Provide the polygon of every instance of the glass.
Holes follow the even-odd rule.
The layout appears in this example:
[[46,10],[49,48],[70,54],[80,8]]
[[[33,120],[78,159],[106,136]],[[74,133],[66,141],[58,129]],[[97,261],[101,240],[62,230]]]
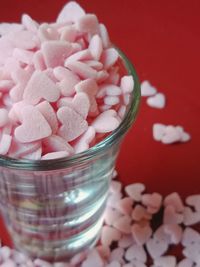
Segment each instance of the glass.
[[63,260],[72,256],[80,251],[93,246],[97,241],[99,237],[110,183],[116,160],[121,142],[125,134],[135,120],[138,109],[140,97],[140,88],[138,79],[135,70],[124,54],[119,50],[122,64],[126,73],[133,76],[135,85],[125,117],[119,127],[102,141],[93,147],[86,151],[68,158],[63,158],[54,160],[40,161],[20,160],[4,157],[0,157],[0,205],[5,224],[12,238],[15,248],[32,257],[38,257],[46,260],[53,261]]

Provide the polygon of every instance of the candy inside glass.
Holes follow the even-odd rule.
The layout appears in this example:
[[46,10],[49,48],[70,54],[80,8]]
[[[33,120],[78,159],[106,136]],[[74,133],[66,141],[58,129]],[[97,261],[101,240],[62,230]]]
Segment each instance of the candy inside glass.
[[93,246],[98,240],[103,221],[103,216],[106,204],[108,194],[109,186],[122,139],[134,121],[138,110],[140,95],[140,88],[138,79],[135,70],[124,54],[119,49],[120,59],[120,68],[123,74],[132,75],[134,80],[134,88],[126,114],[120,126],[103,140],[88,150],[70,157],[52,160],[34,161],[13,159],[4,157],[0,157],[0,206],[2,215],[6,226],[11,236],[14,245],[17,249],[34,258],[38,257],[50,261],[60,261],[71,257],[78,252]]

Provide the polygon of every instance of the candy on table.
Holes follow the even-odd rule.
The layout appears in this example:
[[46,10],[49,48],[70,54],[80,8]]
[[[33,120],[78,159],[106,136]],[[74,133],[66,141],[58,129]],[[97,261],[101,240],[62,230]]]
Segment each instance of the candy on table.
[[[1,70],[0,81],[0,96],[2,100],[0,111],[0,154],[16,158],[37,159],[52,159],[60,157],[64,157],[85,151],[100,141],[119,126],[125,115],[134,86],[134,82],[132,76],[120,74],[119,62],[120,58],[118,51],[111,45],[106,27],[100,23],[95,14],[88,14],[75,2],[68,2],[61,11],[55,23],[45,23],[39,24],[26,14],[22,15],[21,24],[14,24],[4,23],[0,24],[0,66]],[[26,145],[30,145],[35,142],[40,142],[40,147],[30,151],[24,149],[23,155],[14,150]],[[101,132],[101,139],[95,137]],[[57,140],[51,141],[56,136]],[[6,132],[9,126],[10,132]]]
[[191,138],[190,134],[189,134],[186,132],[184,130],[182,126],[177,126],[167,125],[169,126],[159,123],[154,123],[153,126],[152,130],[153,132],[153,136],[154,140],[159,141],[160,141],[164,144],[170,144],[180,142],[186,142],[190,140]]
[[[184,205],[183,201],[178,193],[174,192],[163,198],[159,193],[145,193],[145,185],[138,183],[130,185],[124,189],[122,185],[119,181],[114,181],[110,189],[109,196],[119,200],[112,203],[112,208],[108,204],[105,212],[104,225],[102,229],[100,243],[96,247],[89,251],[84,251],[76,255],[68,262],[50,264],[39,259],[32,261],[22,254],[7,247],[0,248],[0,262],[1,266],[15,266],[20,263],[22,266],[45,267],[74,267],[78,266],[83,267],[91,267],[95,266],[104,267],[130,267],[128,266],[144,267],[151,266],[147,264],[151,259],[153,267],[165,267],[178,266],[182,267],[199,266],[200,237],[200,233],[191,227],[200,223],[200,218],[190,221],[190,226],[188,227],[184,219],[185,210],[190,207]],[[183,247],[183,254],[184,258],[177,263],[176,257],[168,254],[168,250],[171,245],[178,247],[181,243]],[[163,222],[156,228],[149,226],[158,222],[154,213],[148,213],[148,208],[156,208],[158,214],[164,207]],[[195,207],[198,203],[200,195],[194,195],[186,198],[186,204]],[[136,221],[136,209],[143,213],[143,217],[139,214]],[[123,210],[117,206],[124,200],[126,200],[123,204]],[[195,214],[200,214],[199,209],[195,209]],[[131,197],[136,198],[135,203]],[[127,204],[127,209],[124,208]]]

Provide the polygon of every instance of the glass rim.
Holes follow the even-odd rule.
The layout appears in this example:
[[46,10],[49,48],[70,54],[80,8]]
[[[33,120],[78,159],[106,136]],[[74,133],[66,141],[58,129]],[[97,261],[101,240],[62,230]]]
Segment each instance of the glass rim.
[[101,141],[92,147],[80,153],[74,154],[75,155],[56,159],[44,160],[39,160],[17,159],[13,158],[0,155],[0,167],[10,168],[14,169],[32,171],[44,171],[62,169],[73,166],[74,165],[83,163],[97,155],[115,143],[116,139],[120,139],[128,130],[134,121],[135,121],[139,106],[141,94],[140,89],[140,85],[138,77],[134,67],[125,54],[117,47],[114,48],[117,50],[127,71],[127,75],[131,75],[134,80],[134,89],[132,93],[132,97],[128,107],[128,111],[127,111],[125,116],[120,124],[114,131]]

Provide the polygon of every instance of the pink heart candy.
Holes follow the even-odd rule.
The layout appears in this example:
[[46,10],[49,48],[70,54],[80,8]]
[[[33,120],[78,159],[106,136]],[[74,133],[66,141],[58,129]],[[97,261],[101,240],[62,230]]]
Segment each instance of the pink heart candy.
[[99,35],[94,35],[91,39],[89,45],[89,49],[94,59],[98,61],[100,58],[103,51],[103,46],[101,38],[100,39]]
[[118,181],[111,181],[110,187],[110,191],[112,194],[119,193],[121,192],[122,188],[122,183]]
[[154,123],[153,126],[153,130],[152,128],[153,132],[153,136],[154,140],[159,141],[161,141],[165,134],[165,132],[166,126],[164,124],[158,123]]
[[125,215],[123,216],[122,216],[116,219],[117,220],[113,223],[113,227],[114,227],[124,234],[130,234],[131,232],[131,218],[129,216]]
[[181,242],[183,246],[185,246],[186,247],[191,245],[195,243],[199,244],[200,242],[200,236],[199,232],[195,230],[190,227],[186,227],[184,231],[183,232],[182,242]]
[[76,153],[80,153],[88,149],[89,149],[90,145],[90,144],[94,139],[96,134],[95,129],[91,126],[89,126],[87,130],[77,141],[74,145],[74,149]]
[[6,155],[8,152],[11,146],[12,138],[12,136],[7,134],[3,134],[1,137],[0,144],[0,154],[2,155]]
[[84,33],[97,34],[99,33],[99,25],[98,20],[96,16],[97,15],[91,14],[86,14],[86,15],[79,18],[76,22],[76,26],[77,30]]
[[57,135],[52,135],[42,141],[44,142],[43,143],[46,147],[49,153],[50,152],[54,152],[65,151],[69,153],[67,154],[73,154],[74,152],[74,151],[73,147],[66,142],[66,140],[61,137]]
[[127,197],[124,198],[120,200],[116,203],[116,209],[120,211],[122,214],[126,215],[130,215],[131,213],[134,202],[131,198]]
[[122,197],[122,193],[117,193],[109,195],[107,201],[107,205],[108,207],[112,207],[112,208],[116,209],[116,202],[117,204],[119,200],[120,201]]
[[32,32],[26,30],[22,30],[17,32],[17,39],[16,37],[16,33],[14,32],[9,33],[7,36],[8,39],[12,42],[13,46],[19,48],[27,50],[36,48],[38,46],[39,40],[37,36]]
[[182,235],[183,231],[181,226],[174,224],[167,224],[169,225],[164,225],[164,232],[169,235],[171,239],[171,243],[174,244],[179,244],[182,239]]
[[31,65],[33,60],[34,52],[28,51],[23,49],[17,48],[16,47],[13,51],[13,57],[17,59],[17,60],[22,62],[26,64],[30,64]]
[[97,250],[96,249],[92,249],[94,250],[91,250],[87,256],[86,260],[83,262],[81,266],[84,267],[95,267],[93,266],[100,267],[104,267],[104,261],[100,256]]
[[107,111],[106,111],[97,116],[92,123],[92,125],[97,133],[105,133],[110,132],[114,130],[118,127],[120,123],[118,119],[116,117],[116,112],[113,110],[109,110]]
[[77,35],[77,31],[74,25],[68,25],[60,29],[61,34],[60,36],[60,40],[70,42],[75,42]]
[[103,64],[101,62],[93,60],[85,60],[84,63],[85,63],[90,67],[98,71],[101,71],[103,68]]
[[145,190],[145,188],[144,184],[138,183],[133,183],[135,184],[131,184],[125,187],[125,190],[126,194],[134,200],[137,201],[141,201],[142,197],[142,192],[146,191]]
[[37,22],[32,19],[29,15],[25,14],[23,14],[22,17],[22,25],[28,30],[33,32],[37,32],[39,26]]
[[106,224],[110,226],[114,226],[113,225],[116,221],[117,219],[121,217],[121,216],[120,212],[110,207],[107,207],[105,212],[104,215],[104,219]]
[[[24,91],[23,98],[26,101],[31,104],[36,104],[42,99],[44,99],[48,101],[49,102],[53,102],[57,101],[60,95],[59,90],[55,83],[45,74],[39,71],[35,71],[29,81]],[[37,90],[34,89],[38,88],[37,89]]]
[[147,241],[146,246],[148,252],[152,259],[156,259],[163,255],[168,249],[168,243],[162,240],[158,240],[152,238]]
[[22,158],[26,159],[35,160],[40,160],[41,159],[42,151],[42,147],[39,147],[38,149],[30,153],[25,155],[26,156],[22,156]]
[[106,26],[103,24],[99,24],[100,37],[101,37],[103,45],[103,48],[108,48],[112,45],[111,44],[108,32]]
[[83,79],[94,78],[96,78],[97,74],[97,71],[90,67],[86,64],[82,62],[78,61],[73,61],[75,62],[71,62],[67,63],[66,67],[75,73]]
[[70,43],[63,41],[47,41],[42,43],[41,50],[44,57],[44,60],[47,67],[49,67],[53,68],[57,66],[61,66],[63,65],[66,58],[68,57],[72,50]]
[[120,86],[124,94],[129,93],[131,93],[133,91],[134,87],[134,82],[133,77],[129,75],[130,76],[124,76],[121,78],[121,82]]
[[133,246],[130,246],[127,250],[125,254],[125,259],[128,261],[136,260],[140,261],[144,263],[147,261],[147,256],[145,251],[143,247],[144,246],[135,245],[131,245]]
[[53,108],[47,101],[44,101],[40,103],[36,106],[41,113],[47,121],[52,130],[52,133],[56,133],[58,128],[58,123],[57,119],[56,114]]
[[171,144],[181,141],[181,136],[182,136],[178,130],[177,132],[177,129],[175,127],[171,126],[167,126],[165,130],[164,136],[162,137],[161,142],[164,144]]
[[42,160],[48,160],[60,158],[66,157],[70,155],[71,154],[67,151],[56,151],[58,152],[54,152],[48,153],[42,156]]
[[75,139],[85,132],[87,130],[88,126],[87,121],[78,113],[71,108],[66,106],[67,107],[61,107],[57,112],[57,116],[62,125],[59,130],[59,135],[61,135],[67,141],[71,141]]
[[75,92],[74,86],[75,88],[76,84],[78,84],[80,80],[78,76],[76,75],[71,71],[63,67],[55,67],[53,71],[56,78],[61,82],[58,82],[58,85],[61,91],[61,94],[64,96],[72,96]]
[[119,55],[116,49],[112,48],[107,48],[109,49],[104,50],[101,57],[101,61],[103,64],[105,69],[109,69],[110,68],[117,62]]
[[85,11],[80,7],[80,5],[73,1],[68,3],[67,3],[60,12],[57,18],[57,23],[70,22],[74,22],[80,18],[85,15]]
[[149,207],[156,208],[158,210],[159,210],[162,204],[162,196],[158,193],[154,193],[152,194],[143,194],[142,197],[142,204],[146,206],[151,206]]
[[200,195],[191,195],[190,197],[189,195],[186,199],[186,203],[190,206],[194,207],[197,212],[200,212]]
[[72,106],[77,113],[78,113],[85,119],[87,118],[90,107],[90,100],[87,94],[82,92],[78,93],[74,96],[74,97],[72,101]]
[[118,262],[118,264],[123,264],[124,262],[123,255],[124,257],[124,249],[122,248],[118,248],[120,247],[113,249],[110,254],[109,261],[112,262]]
[[175,206],[166,206],[164,210],[163,221],[164,224],[181,224],[183,221],[183,214],[177,213],[174,207]]
[[165,95],[161,93],[158,93],[154,96],[148,97],[147,100],[147,104],[151,107],[160,109],[164,108],[166,104]]
[[24,144],[19,142],[14,138],[13,138],[11,147],[8,155],[13,158],[24,158],[25,156],[30,154],[34,152],[41,147],[41,142],[39,141],[28,143],[24,143]]
[[139,205],[136,205],[132,211],[132,214],[131,215],[133,220],[138,221],[142,221],[140,220],[144,219],[150,220],[152,218],[151,214],[148,213],[146,209],[142,206],[138,204]]
[[47,137],[51,135],[52,131],[48,123],[41,113],[35,107],[31,106],[26,106],[23,108],[22,115],[22,125],[18,126],[15,130],[14,134],[17,140],[23,143],[27,143],[39,140],[43,138]]
[[127,234],[123,235],[122,237],[118,242],[118,246],[123,248],[127,248],[134,244],[136,244],[134,240],[132,235],[125,235]]
[[138,245],[144,245],[150,238],[152,234],[152,230],[150,226],[147,226],[149,225],[143,227],[138,224],[133,224],[131,230],[132,234],[134,238],[134,239]]
[[117,229],[107,226],[103,226],[101,234],[101,241],[102,245],[106,246],[110,246],[111,245],[113,241],[117,241],[120,240],[121,236],[120,230],[119,232]]
[[72,63],[70,62],[83,61],[88,60],[92,60],[93,58],[89,49],[86,49],[79,51],[75,53],[73,53],[73,54],[66,58],[65,63],[64,62],[65,67],[68,67],[68,64]]
[[43,55],[41,51],[42,50],[37,50],[39,51],[36,51],[33,57],[33,63],[35,70],[37,70],[42,71],[46,69],[46,67]]
[[4,108],[0,108],[0,128],[4,126],[9,122],[8,111]]
[[176,211],[179,212],[183,212],[184,210],[184,205],[180,196],[177,192],[173,192],[175,193],[172,193],[165,197],[164,201],[164,205],[165,207],[169,205],[173,206]]
[[198,212],[193,212],[191,208],[187,207],[185,207],[183,214],[183,222],[185,226],[188,226],[198,224],[200,221],[200,213]]
[[151,96],[156,94],[157,92],[156,88],[152,86],[149,82],[150,81],[143,81],[141,84],[141,95],[144,96]]

